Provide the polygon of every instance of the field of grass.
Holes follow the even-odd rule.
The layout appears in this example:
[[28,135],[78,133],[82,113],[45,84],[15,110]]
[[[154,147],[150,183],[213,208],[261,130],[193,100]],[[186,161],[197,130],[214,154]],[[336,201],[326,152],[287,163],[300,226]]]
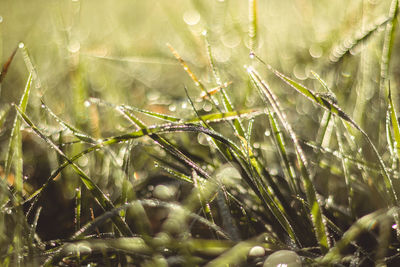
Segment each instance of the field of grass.
[[44,1],[2,0],[0,7],[0,266],[335,266],[400,266],[400,124],[397,112],[400,98],[399,0],[353,0],[321,0],[241,1],[237,0],[111,1],[76,0]]

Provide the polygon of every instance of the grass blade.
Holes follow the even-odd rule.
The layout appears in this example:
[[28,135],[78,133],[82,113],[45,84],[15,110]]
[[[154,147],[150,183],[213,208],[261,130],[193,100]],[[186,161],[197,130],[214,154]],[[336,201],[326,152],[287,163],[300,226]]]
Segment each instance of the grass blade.
[[[294,89],[299,92],[305,96],[310,100],[315,103],[342,119],[344,122],[349,124],[356,129],[362,134],[373,150],[377,158],[381,168],[381,172],[384,179],[384,186],[387,194],[390,198],[388,201],[394,204],[398,203],[398,196],[396,191],[393,185],[392,179],[388,173],[384,162],[377,149],[368,135],[363,129],[357,125],[355,121],[350,118],[347,114],[340,109],[338,105],[323,97],[316,94],[302,85],[287,77],[281,73],[271,67],[272,66],[267,65],[268,68],[277,76],[285,82]],[[380,181],[377,181],[377,184],[380,184]]]
[[[16,107],[19,114],[23,119],[27,125],[29,125],[34,132],[42,139],[56,152],[67,162],[69,163],[74,170],[80,177],[83,183],[92,194],[93,196],[103,209],[106,211],[114,209],[114,205],[109,199],[91,179],[70,159],[46,136],[40,131],[20,108]],[[113,221],[122,234],[126,236],[132,236],[132,232],[126,224],[120,217],[116,217]]]
[[[17,192],[22,195],[23,180],[22,175],[23,162],[22,161],[22,143],[20,130],[21,126],[21,120],[19,116],[16,116],[11,133],[10,141],[6,158],[5,165],[5,177],[7,177],[10,172],[12,163],[15,162],[15,184]],[[32,74],[30,73],[22,96],[19,105],[19,109],[25,112],[27,107],[31,87],[32,79]]]
[[286,115],[282,112],[276,97],[252,67],[247,68],[247,69],[251,79],[258,90],[264,102],[269,103],[273,108],[282,124],[288,132],[292,140],[295,147],[298,163],[300,167],[300,173],[301,171],[303,185],[306,191],[306,195],[309,207],[310,213],[309,215],[313,224],[316,238],[322,252],[326,252],[329,247],[329,241],[327,235],[327,230],[322,219],[322,211],[317,199],[316,192],[311,180],[308,168],[308,163],[297,138],[289,123],[287,122]]
[[388,17],[390,18],[386,26],[382,55],[381,63],[380,84],[380,93],[384,92],[386,82],[388,79],[390,63],[395,36],[395,32],[397,27],[397,21],[399,5],[399,0],[393,0],[391,4]]
[[257,0],[249,0],[249,28],[250,54],[253,54],[255,51],[257,43],[257,33],[258,29],[257,24]]

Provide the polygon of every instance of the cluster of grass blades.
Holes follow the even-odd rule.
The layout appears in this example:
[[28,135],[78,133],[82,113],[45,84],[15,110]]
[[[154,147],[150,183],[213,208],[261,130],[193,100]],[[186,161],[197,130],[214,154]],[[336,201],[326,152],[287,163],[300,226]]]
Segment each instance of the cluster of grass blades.
[[[397,266],[400,262],[400,236],[399,181],[400,129],[394,96],[397,89],[389,84],[399,1],[393,0],[387,17],[353,38],[333,47],[329,64],[323,64],[323,76],[313,72],[313,86],[324,90],[315,90],[296,81],[265,62],[257,53],[260,35],[258,1],[249,0],[249,55],[239,77],[230,81],[215,60],[212,43],[207,32],[201,35],[210,83],[205,83],[171,43],[166,45],[190,80],[181,90],[190,109],[179,116],[107,101],[99,97],[89,97],[79,80],[81,69],[74,65],[75,105],[87,106],[87,121],[75,121],[54,111],[53,102],[36,91],[40,86],[39,74],[24,44],[14,50],[4,64],[0,76],[1,85],[18,51],[22,52],[29,73],[23,93],[18,104],[0,107],[0,135],[7,126],[8,144],[4,159],[0,166],[0,266],[315,266]],[[379,89],[378,110],[385,110],[386,120],[377,122],[377,129],[384,129],[376,140],[347,112],[323,77],[330,77],[346,60],[356,46],[370,41],[382,26],[386,26],[381,52]],[[296,112],[282,96],[281,89],[290,90],[319,114],[314,134],[303,138],[296,129],[292,113]],[[27,142],[32,142],[46,153],[51,171],[37,184],[24,177],[27,157],[24,153]],[[233,90],[239,79],[248,91],[259,96],[256,106],[235,108]],[[45,236],[46,228],[52,221],[46,213],[50,205],[58,205],[60,219],[54,218],[53,223],[66,220],[62,236]],[[101,114],[109,114],[105,121],[120,120],[115,130],[107,131],[99,126]],[[60,186],[68,197],[55,204],[49,204]],[[211,106],[207,111],[198,109],[199,104]],[[73,107],[76,113],[84,112],[84,107]],[[13,123],[6,122],[15,111]],[[72,216],[66,214],[72,206]],[[382,146],[389,150],[382,153]]]

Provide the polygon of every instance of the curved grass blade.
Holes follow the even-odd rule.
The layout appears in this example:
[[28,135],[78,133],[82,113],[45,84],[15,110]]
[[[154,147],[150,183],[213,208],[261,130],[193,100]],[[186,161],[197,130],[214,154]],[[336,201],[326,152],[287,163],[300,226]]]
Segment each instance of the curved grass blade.
[[[43,140],[69,164],[80,177],[83,183],[103,209],[106,211],[114,209],[114,205],[109,199],[91,179],[70,159],[45,135],[38,129],[22,110],[18,107],[16,107],[19,114],[23,119],[27,125],[29,125],[34,132]],[[127,225],[120,217],[116,217],[113,221],[122,234],[126,236],[132,236],[132,232]]]
[[308,168],[308,163],[303,151],[302,150],[296,135],[292,129],[280,107],[276,97],[259,75],[252,67],[248,67],[247,70],[251,79],[258,90],[260,95],[266,104],[269,103],[273,108],[279,119],[289,134],[293,142],[295,149],[304,187],[306,191],[306,195],[310,211],[308,215],[313,223],[316,239],[323,253],[329,248],[329,241],[327,235],[327,230],[323,221],[322,212],[321,208],[317,200],[316,192],[311,180]]
[[141,237],[119,237],[121,238],[105,239],[88,239],[72,243],[66,243],[62,246],[50,257],[46,261],[42,266],[48,267],[56,265],[65,257],[70,258],[80,257],[81,255],[86,257],[92,253],[121,252],[125,252],[126,254],[137,255],[148,255],[148,256],[152,254],[152,248],[149,247]]
[[359,237],[362,232],[373,230],[376,226],[389,218],[393,218],[395,214],[398,214],[399,210],[397,207],[386,210],[379,210],[365,216],[356,221],[343,235],[340,241],[339,241],[322,257],[316,260],[316,263],[323,266],[333,264],[337,264],[342,260],[347,247]]
[[395,37],[395,33],[397,26],[398,21],[397,21],[399,6],[399,0],[393,0],[391,4],[388,17],[390,19],[386,25],[382,55],[381,63],[380,84],[380,95],[384,92],[386,82],[388,79],[390,63],[392,52]]
[[45,101],[41,100],[42,108],[43,108],[65,129],[67,129],[71,131],[73,135],[79,139],[80,140],[87,143],[91,143],[93,144],[98,142],[93,138],[87,134],[82,132],[64,121],[60,118],[53,112],[48,107],[44,102]]
[[345,56],[349,54],[352,49],[361,43],[365,42],[376,32],[382,27],[386,25],[392,19],[389,17],[384,17],[386,18],[381,18],[367,27],[364,31],[359,31],[353,36],[343,41],[338,45],[333,48],[331,53],[329,57],[330,61],[336,63],[342,60]]
[[[296,235],[285,211],[283,206],[277,198],[274,198],[274,195],[269,187],[265,184],[261,178],[263,173],[265,177],[270,178],[270,174],[263,170],[263,169],[257,160],[254,156],[250,146],[244,137],[240,135],[238,135],[242,142],[243,147],[247,154],[245,155],[241,150],[239,152],[240,158],[244,156],[247,160],[237,160],[237,163],[240,165],[247,175],[245,179],[247,183],[251,186],[254,191],[266,205],[274,217],[283,229],[295,242],[299,243],[299,240]],[[223,149],[221,145],[213,139],[212,140],[221,153],[230,161],[234,160],[236,157],[232,157],[237,151],[231,151],[229,152]],[[198,118],[200,117],[193,103],[188,94],[186,87],[185,90],[189,101]],[[271,179],[269,179],[270,185],[275,189],[275,193],[279,193]],[[244,135],[243,125],[239,124],[237,129],[242,131]],[[204,120],[201,122],[209,129],[211,129]],[[250,121],[249,128],[251,129],[252,124]],[[246,161],[248,169],[244,163]],[[248,140],[251,137],[247,136]]]
[[257,242],[245,241],[243,241],[238,243],[233,247],[215,259],[211,261],[206,265],[204,266],[209,267],[217,267],[224,266],[239,265],[246,260],[248,252],[253,246],[257,245]]
[[[184,121],[186,123],[197,123],[201,121],[204,121],[208,123],[214,122],[227,121],[231,121],[231,120],[235,121],[241,118],[247,118],[247,119],[256,117],[265,113],[262,109],[246,109],[244,110],[232,111],[216,113],[203,115],[198,117],[198,118],[189,119]],[[242,136],[244,135],[239,135]]]
[[[21,128],[21,118],[18,116],[16,116],[14,122],[12,130],[5,163],[5,177],[8,177],[11,169],[11,165],[15,162],[15,186],[18,193],[22,196],[23,181],[22,174],[23,163],[22,154],[22,144],[20,128]],[[17,108],[24,112],[26,111],[27,106],[31,87],[32,79],[32,74],[30,73],[22,96],[20,100],[19,106]]]
[[121,106],[127,110],[139,112],[165,121],[172,122],[180,122],[183,121],[179,118],[174,117],[169,115],[162,114],[146,110],[137,108],[135,107],[124,105]]
[[[394,204],[398,203],[398,196],[393,184],[392,178],[388,175],[387,169],[384,162],[377,149],[368,135],[363,129],[357,125],[355,121],[350,118],[347,114],[340,109],[338,105],[323,97],[319,96],[315,93],[308,89],[302,85],[287,77],[281,73],[274,69],[269,65],[267,65],[268,69],[272,71],[274,74],[285,82],[291,87],[305,96],[310,100],[315,103],[337,116],[345,122],[348,123],[362,134],[373,150],[377,158],[380,165],[382,175],[384,179],[384,184],[386,193],[390,198],[388,201]],[[378,179],[377,184],[381,184]]]

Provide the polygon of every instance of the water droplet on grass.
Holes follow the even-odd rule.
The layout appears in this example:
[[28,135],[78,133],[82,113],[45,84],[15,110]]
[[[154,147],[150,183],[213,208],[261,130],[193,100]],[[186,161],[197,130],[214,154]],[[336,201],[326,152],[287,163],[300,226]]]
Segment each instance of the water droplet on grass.
[[263,257],[265,254],[265,249],[263,247],[259,246],[255,246],[251,248],[248,254],[249,257]]
[[176,111],[176,105],[173,104],[169,106],[168,109],[173,112]]
[[199,23],[200,19],[201,18],[199,13],[197,11],[193,10],[185,12],[183,16],[183,20],[184,20],[186,24],[191,25],[197,25],[195,24]]
[[25,47],[24,43],[22,42],[21,41],[18,45],[19,48],[21,49]]
[[302,263],[300,258],[295,252],[288,250],[281,250],[271,254],[265,261],[262,267],[301,267]]

